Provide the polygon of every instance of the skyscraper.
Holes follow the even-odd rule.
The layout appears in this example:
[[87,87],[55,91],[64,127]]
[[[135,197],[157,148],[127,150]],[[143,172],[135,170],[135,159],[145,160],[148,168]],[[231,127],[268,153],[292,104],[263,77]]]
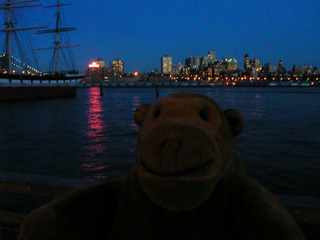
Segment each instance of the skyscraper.
[[180,63],[173,65],[172,70],[172,74],[175,75],[180,75],[182,68],[183,70],[183,65]]
[[208,52],[209,64],[213,64],[216,60],[216,51],[210,51]]
[[110,66],[112,73],[113,71],[113,76],[118,77],[122,76],[124,73],[124,62],[118,59],[113,60],[115,61],[110,62]]
[[200,57],[190,57],[186,59],[185,60],[185,66],[190,68],[192,70],[199,70],[200,66]]
[[172,57],[171,57],[167,54],[165,54],[164,57],[161,57],[161,73],[164,74],[171,74],[172,72]]
[[236,71],[238,67],[237,64],[237,60],[235,59],[229,59],[225,58],[222,60],[222,64],[227,71]]
[[276,66],[271,65],[270,63],[266,63],[265,65],[264,63],[264,70],[267,76],[274,76],[276,72]]
[[284,73],[285,72],[285,68],[283,66],[283,62],[281,59],[278,63],[278,73]]
[[251,67],[252,67],[256,69],[258,69],[260,65],[259,61],[260,62],[257,58],[256,58],[252,59],[252,61]]
[[200,57],[200,70],[203,70],[207,68],[209,64],[210,59],[209,56],[204,56]]
[[250,62],[249,57],[249,55],[247,54],[245,54],[244,59],[244,71],[248,70],[249,68],[250,63],[248,62]]

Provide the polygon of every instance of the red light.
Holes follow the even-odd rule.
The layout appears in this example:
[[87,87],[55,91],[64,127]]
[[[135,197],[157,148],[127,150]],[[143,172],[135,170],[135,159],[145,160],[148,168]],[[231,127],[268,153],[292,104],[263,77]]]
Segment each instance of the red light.
[[101,66],[96,62],[91,62],[93,63],[89,64],[89,68],[98,68]]

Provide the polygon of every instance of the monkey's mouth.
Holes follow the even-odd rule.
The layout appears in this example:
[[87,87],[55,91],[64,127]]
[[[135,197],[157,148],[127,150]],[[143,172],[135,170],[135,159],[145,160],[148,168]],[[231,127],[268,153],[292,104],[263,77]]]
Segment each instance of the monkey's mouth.
[[174,172],[169,173],[161,172],[154,170],[147,166],[147,164],[140,158],[139,162],[142,168],[144,169],[148,172],[154,175],[165,177],[179,177],[189,175],[199,171],[201,171],[205,169],[214,163],[214,159],[212,158],[211,158],[207,161],[201,164],[194,167],[188,168]]

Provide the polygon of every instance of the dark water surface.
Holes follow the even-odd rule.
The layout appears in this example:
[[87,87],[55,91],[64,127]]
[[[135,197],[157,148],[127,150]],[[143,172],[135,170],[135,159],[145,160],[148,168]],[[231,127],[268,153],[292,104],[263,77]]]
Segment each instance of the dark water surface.
[[[90,88],[86,89],[78,89],[78,96],[74,98],[22,102],[0,103],[0,174],[17,173],[21,176],[47,176],[68,179],[83,179],[95,181],[99,181],[124,174],[132,165],[135,155],[136,141],[138,134],[138,129],[133,120],[134,110],[143,103],[153,103],[157,100],[155,96],[155,89],[149,88],[124,88],[104,89],[104,96],[100,96],[99,88]],[[273,192],[283,194],[320,197],[320,88],[228,88],[160,88],[160,97],[179,91],[192,91],[202,93],[213,98],[224,108],[236,108],[242,113],[245,119],[245,128],[243,132],[236,140],[238,151],[248,174]]]

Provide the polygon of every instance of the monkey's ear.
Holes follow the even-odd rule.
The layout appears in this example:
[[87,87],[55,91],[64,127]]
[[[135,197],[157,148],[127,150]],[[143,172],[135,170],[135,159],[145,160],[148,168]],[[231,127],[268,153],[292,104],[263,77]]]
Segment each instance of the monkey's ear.
[[242,131],[244,127],[244,120],[241,114],[237,110],[233,109],[228,109],[224,111],[224,112],[229,122],[230,127],[233,135],[235,137],[239,135]]
[[149,110],[152,106],[152,104],[144,104],[140,106],[135,110],[134,116],[135,124],[136,122],[137,126],[141,127],[143,121]]

